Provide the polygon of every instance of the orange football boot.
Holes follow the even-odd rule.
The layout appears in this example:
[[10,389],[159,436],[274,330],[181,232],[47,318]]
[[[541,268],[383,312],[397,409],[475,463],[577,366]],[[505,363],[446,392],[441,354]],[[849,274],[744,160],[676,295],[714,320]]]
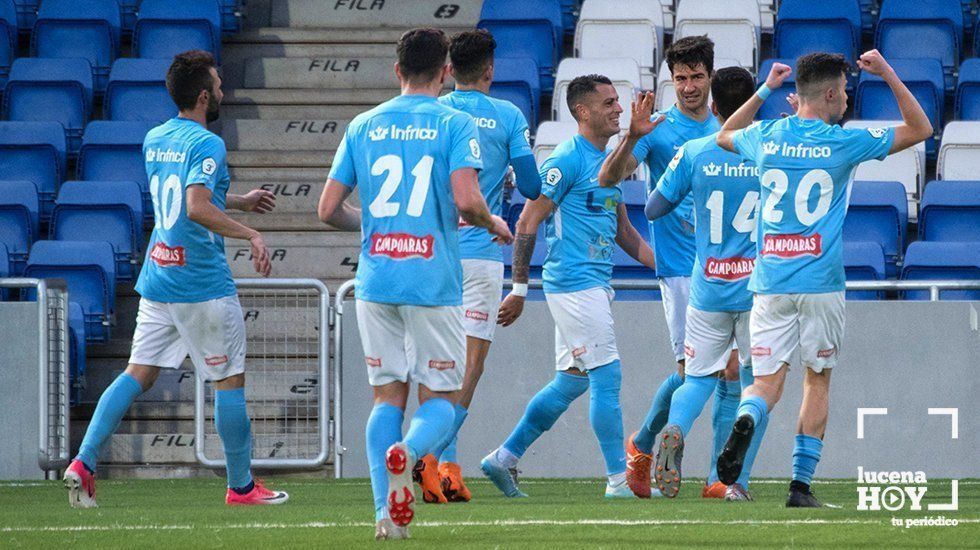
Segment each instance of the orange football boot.
[[724,499],[726,494],[727,486],[723,483],[717,480],[714,484],[703,486],[701,494],[702,498]]
[[626,441],[626,453],[627,457],[626,468],[626,478],[628,486],[638,498],[651,498],[651,478],[652,454],[643,453],[637,449],[634,443],[634,439],[638,432],[633,432]]
[[441,479],[441,485],[443,493],[450,502],[469,502],[471,498],[471,494],[464,482],[459,464],[448,462],[444,462],[439,465],[438,469]]
[[442,490],[442,485],[438,469],[438,462],[434,455],[428,454],[418,461],[413,469],[412,476],[413,480],[420,485],[422,489],[423,499],[426,503],[438,503],[440,504],[448,502]]

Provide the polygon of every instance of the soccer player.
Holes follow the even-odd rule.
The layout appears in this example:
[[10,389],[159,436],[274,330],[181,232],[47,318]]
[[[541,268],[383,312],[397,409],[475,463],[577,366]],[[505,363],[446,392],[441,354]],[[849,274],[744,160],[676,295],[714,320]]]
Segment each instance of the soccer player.
[[[759,207],[759,169],[717,146],[715,133],[688,142],[680,149],[648,199],[646,214],[652,221],[675,209],[690,193],[694,202],[694,215],[700,222],[695,227],[696,251],[685,330],[685,374],[683,383],[673,394],[666,426],[657,449],[655,476],[659,490],[665,497],[675,497],[680,489],[681,461],[685,438],[717,386],[733,343],[737,341],[742,388],[752,384],[749,332],[749,314],[753,298],[747,287],[756,253],[756,219]],[[738,66],[718,70],[711,80],[712,112],[722,123],[754,93],[755,81],[749,72]],[[731,501],[752,500],[747,488],[750,467],[746,467],[737,481],[727,487],[725,499]],[[651,93],[640,99],[641,108],[633,113],[640,129],[650,128]],[[759,438],[749,452],[746,465],[751,465]]]
[[836,365],[843,337],[845,276],[842,258],[842,231],[854,170],[863,161],[879,159],[911,147],[932,135],[932,125],[919,103],[876,49],[859,57],[858,68],[881,77],[889,85],[901,112],[903,123],[891,128],[844,129],[837,125],[847,109],[846,78],[849,66],[840,54],[814,53],[798,58],[796,85],[799,104],[796,116],[749,125],[767,96],[783,82],[792,69],[775,63],[763,86],[727,120],[717,138],[718,145],[758,165],[761,175],[760,247],[748,288],[755,293],[750,319],[751,351],[755,381],[743,394],[732,431],[716,464],[721,482],[733,483],[739,476],[746,461],[746,453],[773,406],[779,401],[793,354],[798,350],[804,371],[803,394],[793,454],[793,472],[786,507],[822,507],[809,488],[821,453],[828,414],[830,374]]
[[597,178],[609,138],[617,134],[621,107],[614,87],[607,77],[593,74],[572,79],[567,90],[567,104],[578,124],[578,134],[559,145],[539,170],[543,183],[541,197],[526,204],[519,219],[512,266],[513,288],[501,306],[498,321],[507,327],[522,313],[527,289],[530,261],[539,225],[544,222],[548,250],[543,273],[544,294],[556,326],[556,377],[529,402],[522,419],[502,446],[491,452],[480,464],[484,473],[508,497],[527,496],[519,490],[515,467],[529,446],[559,418],[573,401],[590,388],[590,421],[606,463],[606,497],[633,497],[625,481],[622,414],[619,397],[622,376],[611,311],[613,292],[611,288],[613,246],[617,245],[641,263],[655,270],[654,252],[630,222],[619,187],[600,187]]
[[[484,169],[479,173],[480,189],[492,213],[499,216],[502,210],[503,184],[509,165],[514,167],[517,189],[530,200],[538,197],[541,184],[530,145],[528,124],[522,112],[510,102],[488,96],[493,77],[495,40],[489,32],[483,29],[459,33],[452,38],[449,51],[451,71],[456,83],[455,91],[439,99],[442,103],[471,115],[477,125]],[[503,286],[503,264],[500,248],[485,229],[468,225],[465,220],[460,223],[459,242],[463,273],[463,321],[466,338],[466,366],[462,389],[455,407],[455,421],[449,437],[421,460],[414,473],[421,487],[425,502],[468,502],[471,495],[463,480],[456,456],[457,433],[465,420],[493,338]]]
[[162,368],[177,369],[189,354],[199,374],[215,384],[215,424],[225,452],[228,488],[225,501],[230,505],[282,504],[288,500],[287,493],[270,491],[250,475],[251,431],[244,393],[246,340],[243,315],[224,249],[224,238],[249,240],[255,272],[267,277],[271,269],[269,252],[260,233],[233,220],[225,212],[226,207],[265,214],[275,208],[274,194],[258,189],[243,196],[226,194],[230,184],[224,140],[207,130],[206,124],[217,119],[222,96],[221,83],[212,54],[202,51],[189,51],[176,55],[166,75],[167,90],[179,110],[178,116],[147,132],[143,149],[154,209],[155,226],[135,289],[141,296],[129,365],[102,394],[77,455],[65,473],[64,480],[72,507],[95,507],[95,471],[99,453],[134,400],[153,385]]
[[[438,29],[413,29],[398,40],[395,73],[401,85],[401,95],[355,117],[349,125],[336,154],[317,210],[321,220],[341,230],[362,231],[362,246],[356,280],[356,309],[358,325],[375,405],[366,425],[366,447],[375,507],[376,539],[405,538],[414,513],[413,465],[448,437],[455,420],[455,392],[461,389],[465,365],[462,299],[462,273],[458,241],[458,219],[487,231],[502,242],[513,240],[505,222],[490,212],[480,191],[477,173],[484,166],[474,118],[437,101],[449,71],[446,61],[449,39]],[[411,381],[417,383],[420,404],[403,439],[402,424]],[[357,186],[363,211],[343,202]]]
[[[599,175],[601,186],[616,185],[634,171],[640,162],[647,162],[650,178],[648,195],[686,141],[710,135],[720,129],[719,123],[709,110],[708,103],[714,56],[714,43],[704,35],[679,39],[666,51],[666,59],[678,96],[677,103],[664,113],[655,114],[640,135],[633,126],[602,166]],[[686,196],[670,213],[650,223],[650,236],[656,255],[661,293],[677,370],[666,378],[657,391],[642,426],[627,439],[627,475],[630,486],[639,497],[648,498],[657,494],[651,491],[650,475],[654,440],[666,423],[673,392],[682,385],[685,360],[685,318],[689,297],[695,250],[693,200]],[[718,378],[713,413],[715,456],[732,424],[739,397],[738,362],[731,360],[725,378]],[[707,483],[702,492],[703,496],[717,498],[724,497],[725,487],[714,478],[713,455]]]

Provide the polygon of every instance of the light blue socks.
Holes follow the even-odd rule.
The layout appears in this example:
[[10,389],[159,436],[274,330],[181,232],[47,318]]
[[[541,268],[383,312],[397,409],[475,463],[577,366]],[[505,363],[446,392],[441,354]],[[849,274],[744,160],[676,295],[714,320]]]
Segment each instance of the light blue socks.
[[122,418],[134,400],[143,392],[138,380],[124,372],[117,377],[101,396],[86,432],[77,457],[90,471],[95,472],[97,462],[101,449],[117,428]]
[[385,456],[389,447],[401,439],[404,411],[400,408],[387,403],[378,403],[373,408],[368,420],[365,433],[366,447],[372,490],[376,513],[376,521],[383,519],[386,507],[388,483]]
[[662,383],[654,397],[652,404],[644,423],[634,439],[634,443],[638,450],[647,454],[651,453],[656,436],[664,427],[668,419],[672,395],[683,384],[683,378],[675,371]]
[[468,414],[467,408],[458,403],[454,405],[454,422],[451,430],[448,436],[432,453],[441,462],[446,462],[457,463],[456,448],[458,433]]
[[411,450],[416,460],[430,453],[447,438],[455,420],[455,413],[453,404],[449,400],[442,398],[430,398],[417,409],[410,423],[409,428],[403,441]]
[[246,488],[252,481],[250,469],[251,453],[252,448],[250,420],[247,413],[244,388],[225,390],[215,390],[215,425],[222,442],[226,459],[226,471],[228,487],[234,489]]
[[521,458],[528,448],[541,434],[550,429],[561,415],[565,412],[572,402],[586,391],[589,386],[589,378],[585,376],[579,376],[559,371],[553,380],[536,394],[529,403],[522,418],[504,443],[502,447],[517,458]]
[[688,375],[681,386],[673,394],[669,411],[668,424],[676,424],[681,428],[682,434],[686,437],[692,428],[693,424],[700,414],[715,388],[718,381],[717,376],[694,376]]
[[[744,459],[742,472],[736,482],[748,489],[751,470],[765,434],[768,423],[768,413],[762,417],[761,421],[756,423],[753,438],[748,448]],[[740,378],[742,390],[755,383],[751,365],[747,366],[740,366]]]
[[717,380],[712,410],[713,438],[713,446],[707,482],[709,486],[718,481],[717,472],[717,457],[722,451],[736,419],[736,413],[740,402],[741,392],[740,381],[729,381],[722,378]]
[[590,421],[605,461],[607,477],[625,472],[626,460],[623,442],[623,429],[620,393],[622,378],[621,365],[619,359],[588,371],[588,382],[591,387],[590,394]]
[[821,457],[821,453],[823,445],[822,440],[812,436],[804,434],[798,434],[795,438],[795,445],[793,453],[793,475],[791,479],[810,485],[817,465]]

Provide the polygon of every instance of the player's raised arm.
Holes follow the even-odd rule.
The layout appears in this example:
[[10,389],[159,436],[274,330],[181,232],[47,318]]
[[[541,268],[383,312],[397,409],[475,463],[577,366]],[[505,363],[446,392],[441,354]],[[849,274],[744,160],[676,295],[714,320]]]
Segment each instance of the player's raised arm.
[[732,116],[727,119],[717,137],[717,144],[727,151],[736,152],[733,141],[735,132],[751,125],[758,111],[771,92],[779,88],[792,71],[790,66],[780,63],[774,63],[763,86],[744,103]]
[[635,101],[631,103],[631,119],[630,126],[625,136],[610,155],[605,159],[598,175],[600,185],[604,187],[615,186],[636,170],[638,162],[634,155],[634,149],[641,138],[654,130],[664,119],[665,115],[660,115],[655,119],[651,119],[655,95],[651,92],[640,92]]
[[639,262],[652,270],[656,270],[655,256],[653,250],[632,224],[629,219],[627,210],[624,203],[619,203],[617,210],[617,219],[618,223],[617,227],[616,242],[626,253]]
[[271,271],[271,262],[267,247],[262,236],[259,232],[244,225],[230,218],[227,214],[212,203],[212,191],[202,184],[195,184],[187,187],[187,216],[190,220],[223,237],[246,240],[250,241],[253,264],[256,272],[267,278]]
[[555,207],[554,203],[548,196],[542,195],[535,199],[526,203],[516,224],[516,235],[514,241],[512,267],[512,289],[499,308],[497,323],[503,326],[510,326],[522,313],[529,280],[530,263],[536,241],[536,237],[540,224],[551,214]]
[[857,62],[858,67],[862,70],[882,78],[890,88],[896,99],[903,120],[902,124],[895,127],[895,136],[888,154],[896,153],[923,141],[933,135],[934,130],[928,117],[914,96],[883,57],[877,50],[871,50],[861,55]]

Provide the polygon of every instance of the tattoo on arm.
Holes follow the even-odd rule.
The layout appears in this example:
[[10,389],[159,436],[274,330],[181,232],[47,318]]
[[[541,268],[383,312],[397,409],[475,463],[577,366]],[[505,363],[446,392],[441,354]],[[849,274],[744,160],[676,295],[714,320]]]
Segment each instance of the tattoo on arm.
[[515,238],[513,251],[512,274],[512,281],[515,283],[527,283],[529,279],[529,270],[531,258],[534,249],[536,238],[536,233],[518,233]]

